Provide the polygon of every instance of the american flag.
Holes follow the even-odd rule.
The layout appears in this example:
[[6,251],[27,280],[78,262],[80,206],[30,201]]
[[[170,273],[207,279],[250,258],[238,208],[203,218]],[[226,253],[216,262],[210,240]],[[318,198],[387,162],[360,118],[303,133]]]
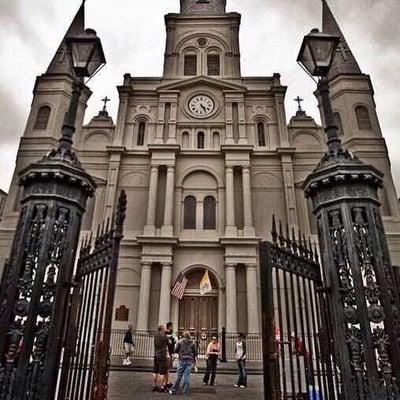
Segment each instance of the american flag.
[[186,286],[187,286],[188,281],[182,273],[181,272],[178,276],[176,281],[172,289],[172,295],[174,295],[176,297],[181,300],[183,298]]

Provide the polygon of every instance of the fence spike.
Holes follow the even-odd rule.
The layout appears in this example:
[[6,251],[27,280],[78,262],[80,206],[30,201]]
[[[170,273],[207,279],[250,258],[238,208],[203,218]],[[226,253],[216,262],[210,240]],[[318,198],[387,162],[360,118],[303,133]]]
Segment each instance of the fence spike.
[[313,247],[312,246],[311,239],[309,236],[308,241],[308,246],[310,253],[311,258],[314,259]]
[[286,247],[290,250],[292,246],[291,245],[290,235],[289,231],[289,227],[288,223],[285,223],[286,227]]
[[277,229],[276,222],[275,214],[273,214],[272,223],[272,229],[271,233],[273,242],[276,244],[277,243],[278,235]]
[[295,230],[293,225],[292,227],[292,243],[293,251],[297,254],[298,247],[297,244]]
[[282,221],[280,219],[279,222],[279,242],[280,246],[283,246],[284,245],[284,241],[282,225]]

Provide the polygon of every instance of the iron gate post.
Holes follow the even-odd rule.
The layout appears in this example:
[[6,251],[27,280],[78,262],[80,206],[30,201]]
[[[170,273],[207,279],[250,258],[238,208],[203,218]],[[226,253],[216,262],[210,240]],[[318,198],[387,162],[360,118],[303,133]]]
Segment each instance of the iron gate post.
[[[0,383],[1,393],[0,398],[16,400],[30,398],[53,399],[57,385],[57,377],[66,320],[65,316],[69,300],[76,252],[78,245],[82,218],[88,197],[93,195],[96,186],[92,177],[84,170],[72,149],[72,136],[82,84],[75,80],[70,107],[65,120],[59,146],[38,162],[29,166],[20,173],[20,182],[23,187],[23,198],[21,204],[21,210],[0,298]],[[65,142],[66,132],[70,132],[69,140]]]
[[[336,127],[331,125],[331,115],[327,115],[328,129],[339,146],[325,154],[318,166],[306,180],[304,186],[306,197],[311,198],[318,225],[319,239],[325,283],[328,289],[329,304],[332,321],[335,366],[340,371],[341,381],[340,389],[344,400],[357,399],[363,400],[400,399],[398,383],[400,376],[400,313],[398,292],[396,288],[395,278],[381,217],[378,190],[382,187],[383,175],[375,168],[363,163],[349,151],[342,149]],[[331,110],[327,80],[322,78],[319,88],[324,110]]]
[[260,269],[262,286],[261,284],[262,310],[262,341],[264,388],[264,400],[277,400],[280,398],[279,389],[280,385],[279,378],[279,369],[277,357],[277,353],[275,347],[275,339],[274,325],[275,318],[274,313],[272,272],[271,249],[271,243],[267,242],[262,242],[259,249]]

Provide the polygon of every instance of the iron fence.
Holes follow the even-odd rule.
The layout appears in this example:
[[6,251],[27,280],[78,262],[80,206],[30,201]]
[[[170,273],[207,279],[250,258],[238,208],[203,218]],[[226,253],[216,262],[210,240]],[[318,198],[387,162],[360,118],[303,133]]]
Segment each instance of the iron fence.
[[[154,336],[156,332],[134,331],[132,335],[133,336],[134,348],[132,356],[133,358],[142,359],[149,359],[154,357]],[[247,356],[248,361],[262,361],[262,339],[261,334],[246,334]],[[110,342],[111,350],[111,356],[117,357],[125,355],[124,344],[123,342],[126,330],[120,329],[113,329],[111,332],[111,338]],[[238,335],[237,333],[225,333],[219,332],[218,336],[221,346],[225,346],[226,356],[227,361],[235,361],[235,345]],[[205,358],[207,346],[209,342],[208,337],[206,340],[202,340],[200,335],[194,335],[194,339],[197,346],[198,358]]]

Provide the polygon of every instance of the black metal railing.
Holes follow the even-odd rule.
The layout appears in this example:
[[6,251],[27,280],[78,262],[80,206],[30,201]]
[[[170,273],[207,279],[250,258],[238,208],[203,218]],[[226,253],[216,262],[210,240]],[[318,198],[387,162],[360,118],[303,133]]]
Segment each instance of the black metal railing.
[[[133,358],[142,359],[151,359],[154,355],[154,338],[155,332],[138,331],[134,331],[133,336],[134,348],[132,356]],[[262,361],[262,341],[261,334],[246,334],[247,354],[247,359],[250,361]],[[238,335],[237,333],[218,332],[218,337],[222,350],[225,350],[226,357],[226,361],[235,361],[235,345]],[[111,332],[111,339],[110,343],[111,349],[111,356],[116,357],[123,356],[125,353],[123,340],[126,332],[124,329],[113,329]],[[207,346],[209,342],[209,338],[203,340],[200,335],[193,335],[197,346],[198,357],[201,359],[205,357]]]

